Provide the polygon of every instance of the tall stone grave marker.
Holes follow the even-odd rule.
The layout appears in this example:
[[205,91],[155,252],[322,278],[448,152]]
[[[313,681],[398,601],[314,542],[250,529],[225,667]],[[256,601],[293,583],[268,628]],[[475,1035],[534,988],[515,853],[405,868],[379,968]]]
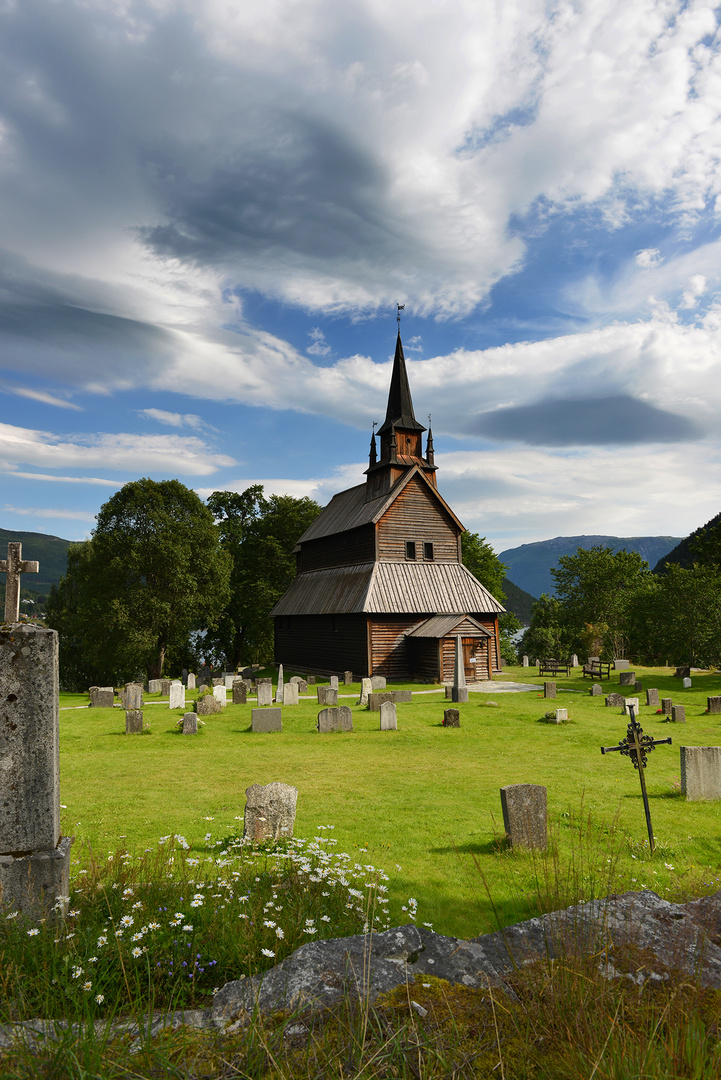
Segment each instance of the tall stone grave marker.
[[247,702],[247,688],[244,680],[240,678],[236,678],[233,682],[232,687],[232,702],[234,705],[239,704],[245,705]]
[[385,690],[387,685],[387,682],[384,676],[373,675],[371,678],[372,688],[373,692]]
[[343,676],[343,681],[344,685],[351,685],[353,682],[353,672],[349,670],[345,670]]
[[283,702],[285,706],[297,706],[299,702],[298,691],[298,683],[288,683],[284,685],[283,694]]
[[451,698],[453,702],[458,703],[468,702],[468,690],[466,684],[462,642],[462,637],[456,634],[455,639],[454,680]]
[[329,684],[331,689],[338,691],[339,687],[339,680],[338,676],[331,676],[329,680]]
[[284,703],[284,679],[283,666],[281,663],[278,670],[277,691],[276,689],[275,701],[278,705]]
[[529,667],[529,658],[527,654],[524,654],[522,658],[522,666],[525,668]]
[[162,680],[158,679],[149,679],[148,682],[148,694],[160,694],[162,690]]
[[712,696],[707,698],[707,711],[711,714],[721,714],[721,696]]
[[135,683],[125,683],[125,698],[124,705],[126,710],[135,710],[143,708],[143,688],[141,684]]
[[213,686],[213,696],[220,704],[221,708],[225,707],[227,703],[225,684],[221,685]]
[[575,668],[579,666],[578,656],[576,654],[572,654],[571,659],[571,667]]
[[126,734],[143,734],[143,712],[139,709],[126,710]]
[[4,623],[15,624],[19,622],[20,588],[20,573],[39,573],[39,562],[22,559],[22,544],[18,542],[9,542],[7,549],[7,558],[0,561],[0,571],[6,574],[5,606],[4,611]]
[[198,733],[198,721],[196,713],[190,712],[192,713],[185,713],[183,718],[182,735],[192,735]]
[[659,708],[659,694],[658,689],[654,688],[646,689],[646,702],[647,706]]
[[692,747],[680,746],[681,762],[681,789],[689,801],[721,800],[721,746]]
[[[169,709],[185,708],[185,688],[182,683],[178,681],[171,682],[169,693]],[[223,689],[224,694],[224,687],[218,689]]]
[[547,845],[547,791],[544,786],[532,784],[514,784],[501,788],[500,792],[505,831],[512,847],[546,850]]
[[684,706],[672,706],[672,723],[686,723],[685,708]]
[[274,782],[266,785],[253,784],[245,790],[247,799],[244,816],[244,838],[257,842],[261,842],[270,839],[277,840],[283,837],[291,837],[293,832],[298,793],[298,789],[293,786],[278,782]]
[[554,698],[557,696],[556,689],[556,681],[544,681],[544,698]]
[[358,705],[365,706],[368,704],[368,699],[369,695],[372,691],[372,680],[369,678],[363,678],[361,681],[361,690]]
[[189,672],[187,678],[187,689],[196,689],[196,674]]
[[257,694],[257,704],[264,707],[272,705],[273,699],[272,680],[269,678],[261,678],[256,682]]
[[395,703],[389,701],[381,704],[380,709],[380,730],[397,730],[397,716]]

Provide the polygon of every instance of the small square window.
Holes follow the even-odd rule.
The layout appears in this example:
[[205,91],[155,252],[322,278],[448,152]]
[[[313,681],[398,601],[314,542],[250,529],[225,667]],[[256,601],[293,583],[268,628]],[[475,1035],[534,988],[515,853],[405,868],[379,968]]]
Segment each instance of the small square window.
[[425,542],[423,546],[424,546],[424,560],[433,560],[434,556],[433,551],[433,542]]
[[416,560],[416,543],[412,541],[407,541],[405,546],[406,548],[406,559],[412,560]]

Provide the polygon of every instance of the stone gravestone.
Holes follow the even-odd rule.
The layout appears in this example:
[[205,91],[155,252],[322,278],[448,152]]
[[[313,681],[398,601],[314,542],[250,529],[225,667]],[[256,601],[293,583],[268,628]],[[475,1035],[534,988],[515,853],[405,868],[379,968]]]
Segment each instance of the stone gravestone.
[[568,712],[566,708],[558,708],[555,712],[555,721],[557,724],[567,722],[568,718]]
[[368,678],[363,678],[361,681],[361,691],[359,700],[357,704],[361,706],[366,706],[368,703],[368,699],[369,695],[372,691],[372,680]]
[[372,688],[373,692],[385,690],[387,685],[386,678],[382,676],[375,675],[371,677]]
[[460,728],[460,711],[456,708],[449,708],[444,710],[444,718],[441,726]]
[[187,678],[187,689],[196,689],[196,675],[189,672]]
[[601,684],[592,684],[588,693],[592,696],[598,696],[602,695],[603,689]]
[[628,659],[614,658],[614,669],[619,670],[623,670],[628,669],[630,665],[630,661]]
[[680,678],[685,678],[690,677],[691,671],[690,666],[681,666],[676,668],[675,673],[675,677]]
[[156,679],[149,679],[148,682],[148,694],[160,694],[162,689],[162,680]]
[[463,656],[462,637],[459,635],[455,635],[455,642],[454,673],[454,680],[451,700],[456,703],[468,703],[468,690],[466,685],[464,660]]
[[513,784],[500,789],[504,826],[506,834],[512,847],[546,850],[547,845],[547,791],[544,786],[529,784]]
[[638,718],[639,710],[639,698],[635,697],[631,697],[627,698],[624,698],[623,707],[623,715],[630,715],[630,708],[633,707],[635,717]]
[[318,704],[329,706],[336,706],[338,698],[338,690],[328,686],[324,686],[322,685],[317,687]]
[[244,680],[237,678],[233,681],[232,688],[232,702],[234,705],[238,704],[245,705],[247,702],[247,689]]
[[22,542],[9,542],[7,549],[7,558],[0,561],[0,571],[6,574],[4,618],[5,623],[13,624],[19,623],[20,589],[20,574],[24,572],[29,573],[39,573],[39,565],[38,561],[22,560]]
[[297,706],[299,702],[298,689],[298,683],[289,683],[285,685],[283,692],[283,703],[287,706]]
[[220,704],[222,709],[226,706],[227,702],[226,690],[224,684],[213,686],[213,694],[215,698]]
[[452,700],[452,693],[453,689],[452,684],[444,684],[445,698],[447,700]]
[[672,698],[663,698],[661,701],[661,707],[662,711],[666,716],[670,716],[672,711]]
[[605,701],[606,707],[623,707],[625,703],[625,696],[619,693],[611,693],[606,696]]
[[721,714],[721,697],[717,696],[707,697],[707,711],[711,714]]
[[716,746],[702,747],[691,747],[681,746],[680,751],[681,773],[681,789],[689,801],[721,800],[721,747]]
[[692,687],[692,681],[690,677],[685,677],[682,681],[683,688],[687,689]]
[[293,786],[278,782],[274,782],[266,785],[253,784],[245,790],[247,800],[244,815],[244,838],[257,842],[268,840],[277,840],[283,837],[291,837],[293,833],[298,794],[298,789]]
[[330,676],[329,682],[330,688],[337,690],[339,689],[339,680],[338,676]]
[[659,708],[659,693],[657,688],[651,688],[646,690],[646,705],[649,706]]
[[264,707],[271,706],[273,697],[272,682],[270,678],[263,678],[258,680],[256,684],[257,692],[257,704]]
[[142,685],[135,683],[126,683],[125,688],[125,695],[124,706],[126,710],[133,710],[142,709],[144,702]]
[[529,667],[529,659],[528,655],[524,654],[522,658],[522,666],[525,668]]
[[90,703],[89,707],[95,707],[112,708],[114,701],[114,689],[111,687],[98,687],[94,686],[89,688]]
[[636,694],[640,694],[643,690],[643,686],[642,681],[637,679],[634,684],[634,690]]
[[578,656],[576,654],[572,654],[571,659],[571,667],[576,668],[579,666]]
[[196,713],[190,712],[183,715],[182,735],[193,735],[198,733],[198,722]]
[[351,685],[353,682],[353,671],[345,670],[343,676],[343,681],[344,685]]
[[169,695],[170,691],[171,681],[170,679],[161,679],[161,696],[165,697]]
[[556,683],[555,681],[545,681],[544,684],[544,698],[554,698],[557,696]]
[[142,710],[136,709],[126,710],[126,723],[125,734],[143,734],[143,714]]
[[311,674],[307,675],[306,680],[305,680],[308,685],[314,685],[316,682],[316,676]]
[[672,723],[686,723],[685,707],[681,706],[672,706]]
[[220,686],[224,686],[225,682],[224,677],[213,677],[211,680],[211,684],[213,688]]
[[253,732],[262,733],[280,732],[282,729],[282,709],[274,707],[264,708],[251,709],[251,726]]
[[181,674],[181,680],[184,686],[187,687],[188,675],[189,673],[187,668],[183,668]]
[[[53,918],[64,915],[66,902],[55,899],[69,895],[69,870],[71,838],[62,837],[60,828],[59,773],[58,637],[56,631],[18,622],[0,629],[0,832],[0,905],[10,911],[17,910],[31,918]],[[7,593],[12,593],[12,580],[6,584]]]
[[196,704],[196,712],[198,716],[207,716],[220,713],[222,710],[222,703],[213,695],[209,695],[198,698]]
[[344,732],[349,732],[353,730],[352,713],[350,706],[340,706],[338,707],[325,708],[318,713],[317,722],[317,728],[320,733],[327,733],[339,731]]
[[397,721],[396,706],[394,702],[384,702],[380,707],[380,730],[397,730]]
[[169,694],[169,709],[185,708],[185,688],[181,682],[175,681],[171,683]]
[[281,663],[278,669],[277,687],[275,697],[275,701],[278,705],[284,703],[284,680],[283,665]]
[[224,673],[224,683],[225,689],[231,689],[234,681],[236,677],[235,673]]
[[635,685],[636,677],[635,672],[628,670],[621,670],[619,677],[619,684],[622,686],[631,686]]

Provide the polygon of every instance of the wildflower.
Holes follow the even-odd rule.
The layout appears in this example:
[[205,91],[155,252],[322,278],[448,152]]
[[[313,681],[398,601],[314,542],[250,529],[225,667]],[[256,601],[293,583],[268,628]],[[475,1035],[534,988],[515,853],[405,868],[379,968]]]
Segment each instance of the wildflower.
[[5,916],[5,918],[9,920],[15,918],[19,915],[19,911],[15,910],[17,911],[12,912]]
[[281,927],[276,927],[276,936],[281,939],[285,936],[283,931]]
[[671,870],[675,869],[673,865],[668,863],[664,863],[664,865],[667,869]]
[[202,898],[192,900],[190,904],[191,908],[197,908],[203,906],[203,902],[204,902]]
[[274,958],[275,953],[271,950],[263,948],[261,951],[263,955],[267,957]]
[[27,931],[28,936],[36,936],[40,933],[38,928],[34,928]]
[[131,954],[134,958],[138,958],[143,954],[143,950],[137,946],[131,950]]
[[88,962],[91,963],[96,963],[98,959],[98,957],[97,956],[93,956],[89,958]]
[[187,924],[182,927],[183,931],[187,932],[191,932],[193,931],[193,927],[191,924]]
[[131,941],[135,942],[138,941],[142,940],[143,936],[144,936],[142,932],[137,932],[139,933],[135,933],[131,938]]
[[153,931],[159,929],[160,929],[160,924],[156,922],[152,922],[148,924],[148,929]]
[[68,917],[74,917],[78,916],[80,912],[76,909],[77,910],[71,910],[67,912]]
[[134,917],[127,915],[121,918],[120,922],[120,926],[124,928],[131,927],[134,923]]
[[304,932],[308,934],[316,934],[318,929],[314,926],[307,926],[305,927],[304,928]]
[[132,905],[132,910],[142,909],[142,902],[138,901],[136,903]]
[[269,920],[264,920],[263,925],[269,928],[275,928],[277,924],[276,923],[275,921]]
[[184,917],[184,913],[181,913],[177,912],[175,913],[174,914],[174,918],[182,920]]
[[72,969],[72,979],[76,979],[82,976],[84,972],[84,968],[75,965]]
[[102,935],[98,938],[97,943],[97,947],[99,948],[107,944],[107,940],[108,940],[106,935]]
[[95,1000],[97,1004],[101,1004],[103,1003],[105,999],[103,994],[97,994],[95,998]]
[[84,983],[82,988],[85,992],[89,992],[92,988],[92,982],[88,981]]
[[325,915],[321,916],[321,921],[328,922],[332,921],[331,920],[329,916]]
[[134,895],[134,890],[130,887],[126,887],[123,891],[122,896],[126,899],[129,897]]

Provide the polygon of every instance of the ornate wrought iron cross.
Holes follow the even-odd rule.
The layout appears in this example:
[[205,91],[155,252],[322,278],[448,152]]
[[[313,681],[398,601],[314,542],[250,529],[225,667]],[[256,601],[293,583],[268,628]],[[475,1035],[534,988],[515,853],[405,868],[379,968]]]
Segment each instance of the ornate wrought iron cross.
[[629,705],[630,721],[627,727],[627,735],[617,746],[607,747],[601,747],[601,754],[616,751],[630,757],[639,773],[651,854],[654,850],[654,840],[644,771],[647,764],[647,756],[656,746],[665,744],[672,745],[671,737],[661,740],[654,740],[651,735],[643,735],[643,729],[635,718],[635,706]]
[[39,565],[38,561],[22,560],[22,544],[18,542],[9,542],[7,560],[0,560],[0,572],[6,572],[5,604],[4,621],[10,623],[17,623],[19,619],[20,589],[20,576],[21,572],[39,573]]

